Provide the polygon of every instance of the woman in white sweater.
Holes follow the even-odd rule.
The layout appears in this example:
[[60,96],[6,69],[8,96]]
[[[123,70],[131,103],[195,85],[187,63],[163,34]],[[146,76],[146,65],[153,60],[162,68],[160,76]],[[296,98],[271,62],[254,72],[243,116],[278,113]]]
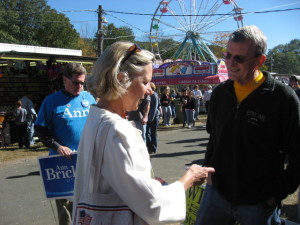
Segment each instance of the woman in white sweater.
[[[151,89],[150,84],[152,77],[152,63],[154,59],[153,54],[148,51],[140,49],[137,45],[129,42],[117,42],[107,48],[97,61],[87,85],[90,92],[100,99],[97,105],[91,106],[87,121],[83,131],[78,151],[73,212],[74,217],[73,222],[77,224],[88,219],[91,224],[163,224],[185,220],[186,209],[185,196],[185,190],[194,185],[203,183],[209,173],[214,172],[214,168],[208,168],[192,165],[181,179],[168,185],[163,185],[152,177],[152,169],[148,152],[145,144],[138,129],[129,121],[125,117],[125,112],[137,110],[140,99],[143,99],[145,94],[149,94]],[[98,218],[91,216],[93,210],[98,212]],[[132,216],[126,217],[128,211]]]

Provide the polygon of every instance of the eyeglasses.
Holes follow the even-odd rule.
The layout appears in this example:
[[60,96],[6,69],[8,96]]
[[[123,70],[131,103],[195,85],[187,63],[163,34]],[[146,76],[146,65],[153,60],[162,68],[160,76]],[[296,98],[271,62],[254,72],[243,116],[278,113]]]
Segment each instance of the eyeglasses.
[[84,85],[85,83],[86,82],[73,81],[72,80],[70,81],[74,84],[72,85]]
[[125,56],[121,62],[122,66],[130,57],[130,56],[136,52],[141,52],[142,49],[136,44],[133,44],[132,47],[131,45],[127,51],[128,52],[126,56]]
[[[247,58],[243,56],[237,55],[234,56],[230,53],[226,52],[224,52],[224,56],[225,60],[228,60],[232,58],[233,57],[233,60],[237,63],[242,64],[251,59],[253,58],[251,57],[252,58]],[[259,56],[260,55],[258,54],[253,57],[255,58]]]

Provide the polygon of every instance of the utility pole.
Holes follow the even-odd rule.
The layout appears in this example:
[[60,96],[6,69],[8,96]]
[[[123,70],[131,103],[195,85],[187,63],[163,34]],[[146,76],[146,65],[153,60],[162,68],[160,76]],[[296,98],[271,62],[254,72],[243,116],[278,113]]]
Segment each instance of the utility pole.
[[99,5],[98,10],[98,23],[97,40],[97,46],[98,56],[100,56],[102,54],[103,50],[104,31],[103,30],[103,14],[102,16],[103,12],[102,5]]

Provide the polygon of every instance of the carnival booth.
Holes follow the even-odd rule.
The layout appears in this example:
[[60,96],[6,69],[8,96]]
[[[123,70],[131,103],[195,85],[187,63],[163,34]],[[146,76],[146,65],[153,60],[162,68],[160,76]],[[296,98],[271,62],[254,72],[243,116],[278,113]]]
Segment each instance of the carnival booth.
[[192,60],[186,61],[176,61],[162,64],[157,68],[153,70],[153,76],[152,80],[157,86],[176,85],[192,85],[199,84],[197,85],[213,84],[217,84],[228,79],[227,69],[224,61],[219,59],[217,63],[204,62]]
[[81,50],[55,48],[36,46],[20,45],[16,44],[0,43],[0,128],[0,145],[5,145],[15,142],[15,124],[13,120],[11,120],[13,111],[15,107],[16,101],[26,94],[31,93],[35,110],[38,111],[39,107],[46,96],[53,92],[62,88],[63,87],[62,76],[65,63],[74,62],[84,64],[86,68],[91,67],[96,60],[96,57],[84,57]]
[[[195,85],[199,86],[203,94],[203,89],[208,85],[216,85],[228,79],[227,69],[224,60],[218,60],[217,63],[204,62],[193,60],[187,60],[185,61],[174,61],[162,64],[153,70],[153,76],[152,81],[159,87],[171,86],[171,89],[173,89],[180,93],[181,89],[188,86],[192,90]],[[173,102],[176,112],[176,121],[181,122],[183,116],[180,110],[180,104],[179,99],[175,99]],[[201,100],[200,107],[200,113],[206,112],[205,107]]]

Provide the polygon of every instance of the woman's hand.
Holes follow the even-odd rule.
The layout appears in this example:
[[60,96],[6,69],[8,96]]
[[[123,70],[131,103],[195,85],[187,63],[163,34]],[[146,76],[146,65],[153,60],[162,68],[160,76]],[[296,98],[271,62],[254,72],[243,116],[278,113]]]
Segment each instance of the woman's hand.
[[202,167],[198,165],[194,164],[187,170],[187,171],[184,176],[179,179],[179,181],[183,183],[185,190],[186,190],[192,186],[195,185],[199,185],[205,182],[205,180],[208,176],[210,173],[214,173],[215,172],[214,168],[208,167]]

